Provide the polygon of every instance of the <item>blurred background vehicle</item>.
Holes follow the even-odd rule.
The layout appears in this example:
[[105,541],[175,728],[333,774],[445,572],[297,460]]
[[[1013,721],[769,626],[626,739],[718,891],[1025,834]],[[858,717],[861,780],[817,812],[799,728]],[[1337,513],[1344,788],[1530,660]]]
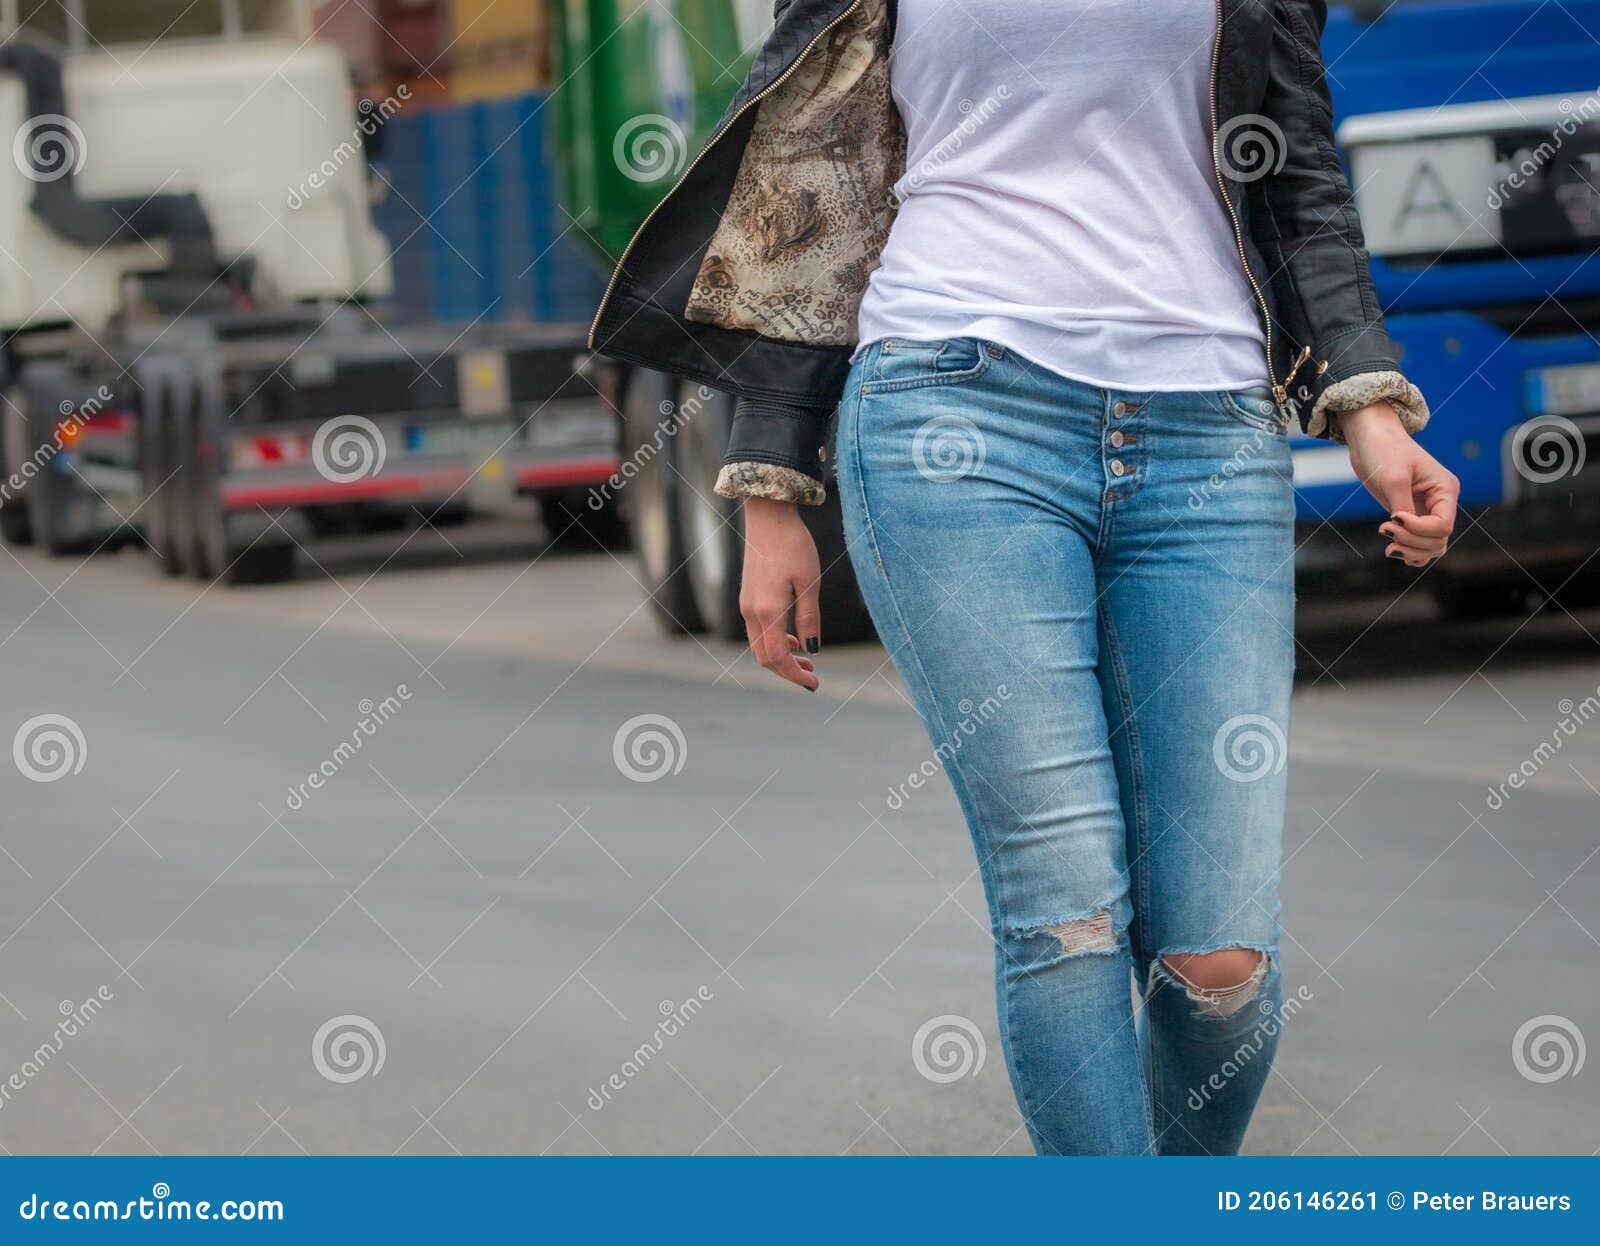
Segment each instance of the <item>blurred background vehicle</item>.
[[[258,579],[285,574],[303,536],[531,510],[589,547],[633,541],[649,602],[665,628],[739,638],[740,514],[711,490],[732,410],[727,395],[588,355],[585,336],[610,268],[713,131],[772,20],[770,0],[66,0],[0,3],[7,43],[0,74],[0,109],[20,138],[0,181],[0,329],[5,335],[0,531],[62,551],[137,532],[170,571]],[[1527,610],[1556,595],[1576,606],[1600,599],[1600,576],[1584,565],[1600,531],[1600,465],[1590,461],[1600,417],[1600,257],[1600,54],[1600,0],[1359,0],[1331,6],[1324,46],[1340,144],[1352,175],[1390,328],[1438,416],[1423,440],[1462,480],[1465,515],[1454,552],[1426,581],[1445,614],[1474,617]],[[1392,586],[1396,572],[1365,539],[1379,508],[1353,478],[1342,449],[1293,436],[1303,591],[1340,593]],[[829,639],[870,635],[833,504],[806,512],[822,552]]]
[[[1538,0],[1366,0],[1332,5],[1323,45],[1329,84],[1391,331],[1437,416],[1422,440],[1464,483],[1457,550],[1429,578],[1435,598],[1447,615],[1476,616],[1525,610],[1558,593],[1576,605],[1600,598],[1600,577],[1580,570],[1600,535],[1600,462],[1588,463],[1600,425],[1600,256],[1600,105],[1599,2],[1584,0],[1553,6]],[[613,261],[711,132],[768,18],[764,1],[682,0],[675,5],[556,0],[554,34],[563,197],[601,261]],[[737,638],[738,513],[710,492],[729,404],[717,395],[664,446],[632,501],[645,579],[665,622]],[[1357,483],[1343,449],[1293,436],[1302,590],[1335,593],[1392,585],[1394,573],[1367,537],[1380,507]],[[691,400],[694,388],[629,369],[623,380],[630,446],[652,445],[664,410]],[[830,507],[810,515],[829,571],[824,617],[831,633],[863,627]],[[677,145],[672,176],[643,176],[624,159],[623,138],[650,117]]]
[[[418,172],[438,184],[401,190],[378,169],[393,244],[377,227],[367,150],[425,89],[426,72],[356,91],[340,48],[315,36],[310,0],[25,0],[6,6],[0,62],[0,123],[18,138],[0,177],[0,329],[5,335],[4,497],[0,520],[6,539],[62,553],[141,533],[167,573],[257,581],[289,575],[298,543],[328,530],[438,522],[468,513],[521,514],[532,497],[557,535],[580,524],[605,546],[622,540],[614,496],[585,507],[583,487],[604,483],[616,468],[617,423],[606,369],[593,366],[578,317],[562,318],[529,203],[542,180],[538,155],[500,184],[469,176],[485,145],[525,128],[515,105],[447,113],[402,127],[396,181]],[[393,251],[414,268],[416,238],[437,237],[480,282],[407,280],[396,307]],[[525,86],[532,48],[510,65],[512,86]],[[520,274],[514,289],[493,286],[506,270]]]

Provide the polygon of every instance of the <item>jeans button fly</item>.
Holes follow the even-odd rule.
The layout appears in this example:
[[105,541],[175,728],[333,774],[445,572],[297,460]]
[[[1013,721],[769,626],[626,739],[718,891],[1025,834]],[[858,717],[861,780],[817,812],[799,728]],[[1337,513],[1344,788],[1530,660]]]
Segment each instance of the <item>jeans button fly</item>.
[[1123,462],[1119,459],[1111,459],[1109,466],[1111,471],[1114,476],[1121,477],[1128,470]]
[[1122,401],[1118,401],[1114,405],[1112,410],[1115,417],[1120,418],[1124,417],[1127,413],[1128,409],[1126,403]]
[[1123,433],[1119,430],[1112,433],[1109,439],[1110,445],[1115,448],[1120,448],[1126,440]]

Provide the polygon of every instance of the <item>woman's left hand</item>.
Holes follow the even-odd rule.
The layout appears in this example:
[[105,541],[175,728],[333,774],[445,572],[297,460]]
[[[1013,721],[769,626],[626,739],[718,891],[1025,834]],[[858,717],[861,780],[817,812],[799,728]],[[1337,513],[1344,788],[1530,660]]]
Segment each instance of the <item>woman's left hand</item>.
[[1355,473],[1369,492],[1387,508],[1391,516],[1378,530],[1391,541],[1385,551],[1387,556],[1404,560],[1409,567],[1422,568],[1445,552],[1455,524],[1461,482],[1414,441],[1388,402],[1379,402],[1354,412],[1341,413],[1338,418]]

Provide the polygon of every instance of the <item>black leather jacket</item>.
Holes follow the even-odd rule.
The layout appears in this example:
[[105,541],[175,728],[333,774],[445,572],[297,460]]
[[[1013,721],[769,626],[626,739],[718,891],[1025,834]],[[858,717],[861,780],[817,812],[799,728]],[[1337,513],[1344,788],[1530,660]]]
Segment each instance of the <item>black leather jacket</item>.
[[[620,359],[701,381],[739,397],[726,463],[768,466],[818,488],[788,492],[759,486],[760,472],[743,472],[746,487],[719,480],[718,492],[821,499],[821,447],[848,370],[859,302],[894,217],[893,183],[904,170],[904,130],[887,85],[895,0],[778,0],[774,29],[712,137],[637,233],[616,267],[591,331],[590,346]],[[1319,45],[1327,10],[1323,0],[1217,0],[1219,25],[1212,62],[1212,127],[1217,192],[1226,207],[1266,336],[1270,378],[1285,423],[1296,417],[1311,434],[1337,438],[1337,413],[1388,397],[1412,432],[1426,420],[1426,405],[1399,373],[1396,351],[1384,327],[1351,192],[1333,141],[1333,121]]]

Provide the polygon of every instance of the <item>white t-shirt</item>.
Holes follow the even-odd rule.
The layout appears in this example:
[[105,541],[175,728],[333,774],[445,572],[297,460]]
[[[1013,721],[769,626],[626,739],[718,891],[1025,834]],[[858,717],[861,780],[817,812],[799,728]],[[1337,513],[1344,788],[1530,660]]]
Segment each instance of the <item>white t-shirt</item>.
[[860,310],[861,345],[886,337],[936,338],[975,336],[999,342],[1059,374],[1108,388],[1139,391],[1241,388],[1266,383],[1264,339],[1210,156],[1210,68],[1216,21],[1212,0],[899,0],[891,84],[908,132],[907,169],[895,188],[902,204]]

